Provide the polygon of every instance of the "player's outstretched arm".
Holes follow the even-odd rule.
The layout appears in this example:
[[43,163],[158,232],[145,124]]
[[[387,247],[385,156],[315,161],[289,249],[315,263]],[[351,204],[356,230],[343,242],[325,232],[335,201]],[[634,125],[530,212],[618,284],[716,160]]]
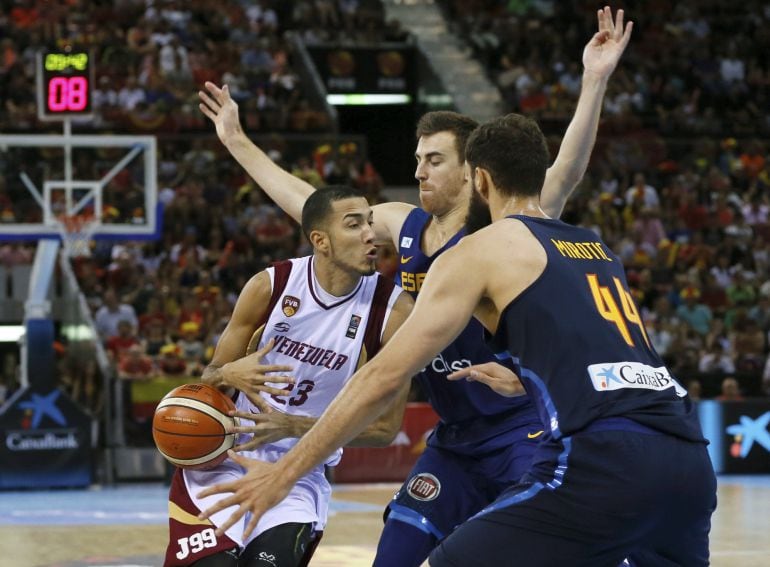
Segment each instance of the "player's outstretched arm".
[[285,394],[284,390],[264,385],[266,382],[277,383],[293,383],[294,379],[288,376],[266,375],[275,372],[290,372],[292,367],[284,365],[263,365],[259,362],[272,347],[272,341],[259,350],[244,357],[251,338],[269,303],[271,292],[271,286],[268,274],[263,271],[251,278],[244,287],[240,294],[231,318],[218,342],[211,362],[203,371],[202,382],[221,388],[232,388],[242,391],[251,399],[259,398],[259,391],[278,395]]
[[[230,412],[234,416],[240,418],[242,425],[232,428],[232,432],[252,435],[251,439],[245,443],[234,447],[235,451],[250,450],[264,444],[286,438],[299,438],[312,428],[318,419],[302,416],[288,415],[275,410],[258,414],[242,412]],[[395,439],[401,425],[411,383],[407,382],[393,403],[377,420],[370,424],[346,446],[361,447],[386,447]],[[403,292],[395,302],[383,334],[383,345],[387,343],[411,312],[414,302],[409,294]],[[254,425],[243,425],[244,420],[250,421]]]
[[[312,185],[286,171],[273,161],[245,135],[240,123],[237,104],[231,97],[228,86],[219,87],[213,83],[205,82],[205,89],[198,92],[201,102],[198,107],[215,125],[217,134],[220,140],[234,158],[271,198],[276,204],[297,222],[301,223],[302,209],[306,200],[315,189]],[[374,231],[378,242],[392,241],[397,245],[396,240],[407,215],[414,207],[405,203],[384,203],[373,206],[375,217]]]
[[276,464],[247,459],[230,452],[230,456],[248,471],[242,478],[232,482],[217,484],[201,492],[199,497],[230,493],[200,515],[202,519],[231,506],[239,507],[216,531],[220,534],[241,519],[246,512],[253,513],[244,531],[245,537],[252,532],[262,514],[284,498],[296,481],[319,463],[323,462],[337,447],[345,445],[394,402],[413,375],[430,362],[433,356],[453,340],[467,324],[484,292],[486,283],[483,279],[467,275],[489,273],[488,265],[479,265],[480,250],[471,248],[464,241],[439,257],[429,271],[412,313],[384,348],[355,374],[312,429]]
[[315,189],[312,185],[296,177],[279,166],[246,136],[241,126],[238,113],[238,104],[232,99],[227,84],[221,88],[210,82],[205,82],[205,90],[199,91],[200,109],[215,125],[217,134],[220,140],[230,153],[247,172],[283,210],[295,220],[301,223],[301,215],[304,202]]
[[582,178],[587,168],[596,138],[600,114],[608,80],[614,70],[630,39],[634,22],[628,22],[624,27],[624,10],[618,10],[614,21],[610,8],[606,7],[598,11],[598,31],[587,44],[583,53],[584,70],[580,95],[574,116],[565,133],[557,158],[547,172],[541,196],[541,207],[551,217],[558,218],[561,214],[568,197]]

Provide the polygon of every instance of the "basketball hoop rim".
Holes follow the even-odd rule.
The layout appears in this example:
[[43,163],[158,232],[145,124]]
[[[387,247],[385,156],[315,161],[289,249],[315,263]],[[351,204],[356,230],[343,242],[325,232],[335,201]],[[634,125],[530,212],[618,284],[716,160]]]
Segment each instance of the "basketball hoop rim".
[[90,244],[96,230],[100,224],[99,220],[91,213],[78,213],[71,215],[62,213],[56,216],[56,222],[65,251],[69,257],[89,255]]
[[75,232],[83,232],[83,228],[88,226],[90,224],[96,224],[96,219],[94,215],[89,213],[78,213],[73,215],[61,214],[57,215],[57,221],[60,226],[64,228],[66,232],[70,233]]

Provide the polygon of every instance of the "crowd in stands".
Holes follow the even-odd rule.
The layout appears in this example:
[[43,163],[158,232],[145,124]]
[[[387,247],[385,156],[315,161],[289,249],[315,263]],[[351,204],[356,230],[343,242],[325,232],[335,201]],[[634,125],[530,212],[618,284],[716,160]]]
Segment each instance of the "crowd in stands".
[[69,47],[89,50],[97,64],[93,97],[95,118],[78,123],[81,128],[113,129],[122,132],[174,132],[206,129],[206,119],[198,111],[197,91],[205,81],[229,84],[233,97],[244,105],[244,121],[250,131],[317,131],[330,129],[329,116],[317,105],[312,104],[300,84],[292,48],[284,32],[295,31],[309,43],[324,41],[377,42],[405,37],[397,21],[386,23],[380,0],[300,0],[292,3],[275,0],[220,0],[214,5],[210,0],[127,0],[115,2],[100,0],[5,0],[0,3],[0,131],[27,131],[39,128],[34,97],[36,57],[41,48],[62,49]]
[[[737,18],[738,6],[715,1],[674,3],[658,0],[655,9],[640,2],[626,2],[628,16],[636,22],[632,43],[610,85],[597,144],[589,171],[564,213],[564,220],[595,229],[625,262],[633,296],[648,330],[649,340],[695,397],[730,399],[770,394],[770,165],[764,97],[769,81],[762,50],[748,45],[767,45],[770,11],[752,0],[739,6],[752,17]],[[76,260],[75,269],[119,378],[129,382],[160,376],[196,376],[208,360],[244,282],[272,260],[311,252],[298,229],[230,159],[210,131],[199,139],[168,138],[160,145],[161,200],[165,206],[162,240],[146,243],[95,243],[91,257]],[[282,81],[292,71],[281,34],[284,21],[300,22],[305,38],[339,38],[349,30],[361,30],[350,10],[356,8],[377,22],[375,3],[348,1],[225,3],[217,15],[201,18],[201,2],[171,2],[78,2],[99,7],[102,17],[79,21],[60,13],[61,21],[40,11],[30,32],[20,33],[24,19],[10,13],[0,20],[0,31],[15,30],[3,44],[7,60],[29,68],[29,47],[63,29],[85,34],[93,22],[94,43],[114,70],[101,75],[105,85],[135,88],[139,108],[175,102],[174,122],[211,130],[195,107],[196,86],[204,80],[226,80],[240,96],[247,132],[281,126],[262,115],[250,124],[249,109],[264,97],[299,102],[295,81]],[[502,90],[512,110],[538,117],[551,137],[553,156],[580,89],[580,67],[575,60],[595,20],[592,2],[459,0],[445,3],[459,33],[465,35]],[[300,152],[278,137],[259,141],[273,159],[314,185],[349,183],[362,189],[373,202],[381,198],[381,179],[366,160],[361,145],[330,142]],[[85,381],[93,370],[70,372],[71,390],[85,402],[95,404]],[[391,249],[383,248],[380,266],[385,273],[394,273],[398,262]],[[0,257],[18,257],[26,249],[4,245]],[[167,93],[149,103],[142,99],[150,88]],[[16,80],[0,69],[0,83],[6,87]],[[36,2],[22,0],[11,4],[28,11]],[[120,10],[135,15],[133,21],[114,17]],[[104,124],[123,124],[105,111]],[[174,66],[187,59],[191,74]]]
[[[609,86],[605,104],[606,118],[615,117],[626,126],[641,124],[666,135],[695,137],[700,135],[745,137],[770,134],[770,118],[765,111],[770,93],[770,63],[766,55],[770,46],[770,7],[760,0],[732,3],[719,0],[637,0],[624,2],[614,8],[625,8],[626,19],[634,21],[633,39]],[[570,116],[580,88],[581,65],[579,59],[586,40],[585,31],[595,28],[597,3],[588,1],[561,2],[554,0],[442,0],[456,32],[466,39],[473,53],[483,62],[500,89],[511,110],[532,114],[541,119],[563,119]]]

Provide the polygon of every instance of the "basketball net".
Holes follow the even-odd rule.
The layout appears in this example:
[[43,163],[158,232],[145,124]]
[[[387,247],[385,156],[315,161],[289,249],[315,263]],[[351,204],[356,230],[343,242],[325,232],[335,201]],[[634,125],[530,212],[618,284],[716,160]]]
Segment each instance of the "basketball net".
[[73,215],[61,215],[58,217],[59,223],[59,227],[65,254],[70,258],[91,256],[91,241],[97,225],[92,214],[75,214]]

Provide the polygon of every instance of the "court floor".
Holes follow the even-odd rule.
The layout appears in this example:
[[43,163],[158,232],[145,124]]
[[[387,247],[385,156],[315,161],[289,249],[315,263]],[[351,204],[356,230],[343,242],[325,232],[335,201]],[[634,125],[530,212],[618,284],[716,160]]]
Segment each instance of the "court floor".
[[[158,483],[80,490],[0,492],[0,565],[12,567],[156,567],[161,565],[166,541],[166,487]],[[770,480],[769,476],[724,476],[719,479],[719,505],[713,520],[712,541],[712,564],[717,567],[766,567],[770,564]],[[381,511],[398,485],[375,484],[371,485],[339,485],[335,487],[328,530],[310,567],[360,567],[370,565],[381,526]]]

